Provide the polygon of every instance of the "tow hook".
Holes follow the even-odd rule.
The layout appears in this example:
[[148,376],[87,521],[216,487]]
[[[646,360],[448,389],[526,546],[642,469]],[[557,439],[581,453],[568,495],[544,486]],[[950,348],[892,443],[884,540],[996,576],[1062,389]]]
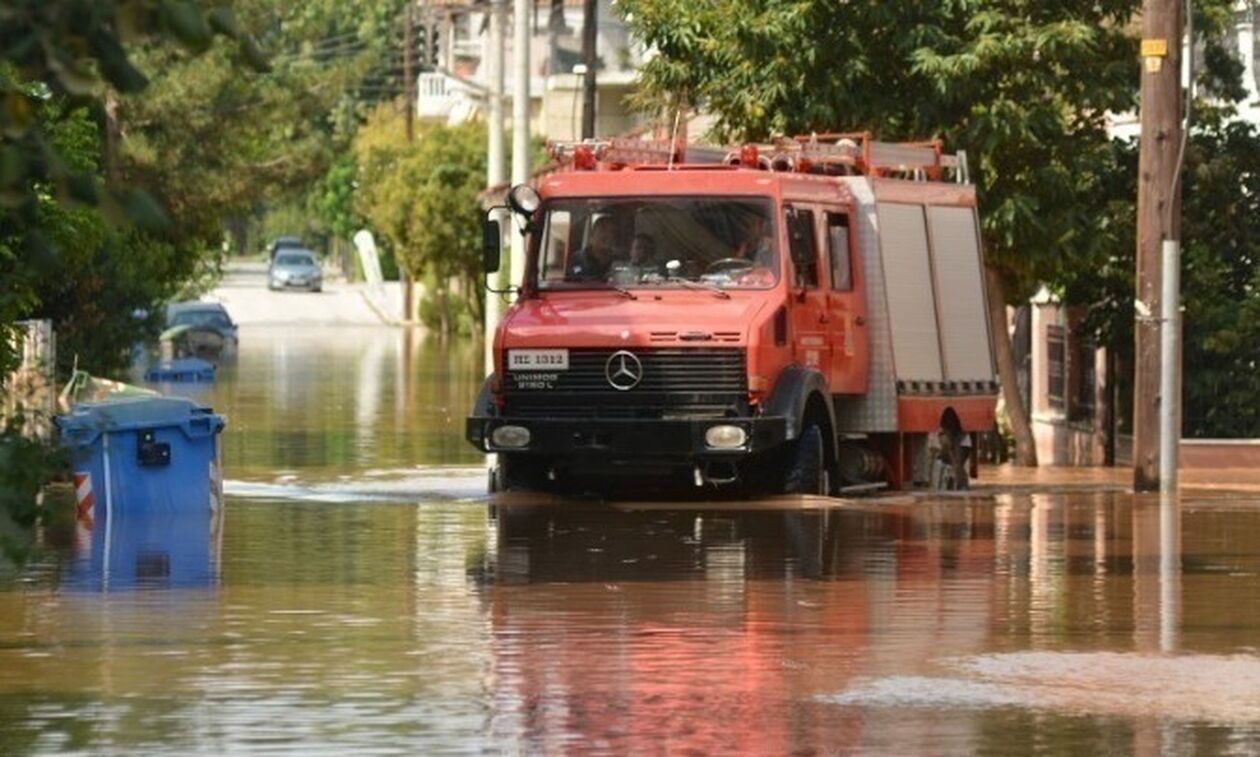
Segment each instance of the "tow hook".
[[711,462],[705,462],[703,470],[700,466],[695,466],[693,473],[696,487],[700,487],[707,483],[716,485],[729,484],[736,482],[738,478],[738,473],[734,464],[727,462]]

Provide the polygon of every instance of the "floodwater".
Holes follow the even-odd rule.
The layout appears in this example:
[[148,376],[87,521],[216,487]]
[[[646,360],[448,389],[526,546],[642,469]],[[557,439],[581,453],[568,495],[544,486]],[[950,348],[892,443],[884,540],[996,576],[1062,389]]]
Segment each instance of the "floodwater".
[[478,457],[460,439],[463,411],[477,389],[477,346],[436,347],[389,329],[333,329],[320,332],[245,329],[240,359],[202,397],[230,418],[224,440],[228,498],[223,518],[115,524],[106,559],[99,527],[0,586],[0,754],[55,752],[540,753],[1031,753],[1253,754],[1260,748],[1260,498],[1250,494],[1187,496],[1179,506],[1075,477],[1071,486],[996,486],[966,496],[711,503],[582,503],[486,496]]

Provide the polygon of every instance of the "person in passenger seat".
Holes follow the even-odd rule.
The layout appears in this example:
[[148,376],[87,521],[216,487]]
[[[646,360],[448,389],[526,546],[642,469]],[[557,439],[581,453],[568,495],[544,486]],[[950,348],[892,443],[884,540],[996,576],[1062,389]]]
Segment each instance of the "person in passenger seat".
[[645,233],[635,234],[630,250],[630,265],[635,267],[642,273],[663,273],[662,263],[657,258],[657,250],[655,240]]
[[769,268],[773,267],[773,257],[765,229],[767,220],[760,214],[755,214],[750,216],[745,225],[743,237],[736,245],[730,257],[745,259],[757,267]]

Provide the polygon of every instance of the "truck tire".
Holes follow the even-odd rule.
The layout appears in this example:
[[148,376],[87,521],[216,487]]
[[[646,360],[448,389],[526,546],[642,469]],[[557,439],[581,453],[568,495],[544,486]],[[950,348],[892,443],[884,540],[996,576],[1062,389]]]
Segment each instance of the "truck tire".
[[789,494],[808,494],[825,496],[830,493],[830,469],[825,460],[825,446],[822,431],[816,423],[810,423],[803,430],[799,437],[788,445],[784,469],[783,492]]
[[970,488],[970,479],[966,464],[966,460],[961,443],[962,439],[961,434],[945,433],[940,435],[941,449],[938,459],[934,461],[932,468],[931,485],[933,489],[949,491],[966,490]]

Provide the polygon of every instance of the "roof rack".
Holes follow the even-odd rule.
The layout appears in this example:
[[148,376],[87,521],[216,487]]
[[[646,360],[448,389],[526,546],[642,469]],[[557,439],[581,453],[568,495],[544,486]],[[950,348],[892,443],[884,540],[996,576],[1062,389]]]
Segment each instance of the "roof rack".
[[571,163],[574,169],[591,170],[602,164],[614,169],[635,165],[652,165],[682,163],[681,145],[665,140],[646,140],[630,138],[613,138],[605,140],[590,139],[579,141],[553,141],[548,143],[548,152],[553,159],[562,164]]
[[899,178],[923,181],[945,181],[947,176],[960,184],[970,183],[966,154],[962,150],[952,155],[943,152],[940,140],[896,143],[873,140],[868,132],[814,134],[776,139],[768,143],[750,143],[735,147],[625,138],[549,143],[550,154],[559,163],[577,170],[593,170],[599,167],[614,170],[636,166],[719,164],[762,170],[830,175],[858,175]]

